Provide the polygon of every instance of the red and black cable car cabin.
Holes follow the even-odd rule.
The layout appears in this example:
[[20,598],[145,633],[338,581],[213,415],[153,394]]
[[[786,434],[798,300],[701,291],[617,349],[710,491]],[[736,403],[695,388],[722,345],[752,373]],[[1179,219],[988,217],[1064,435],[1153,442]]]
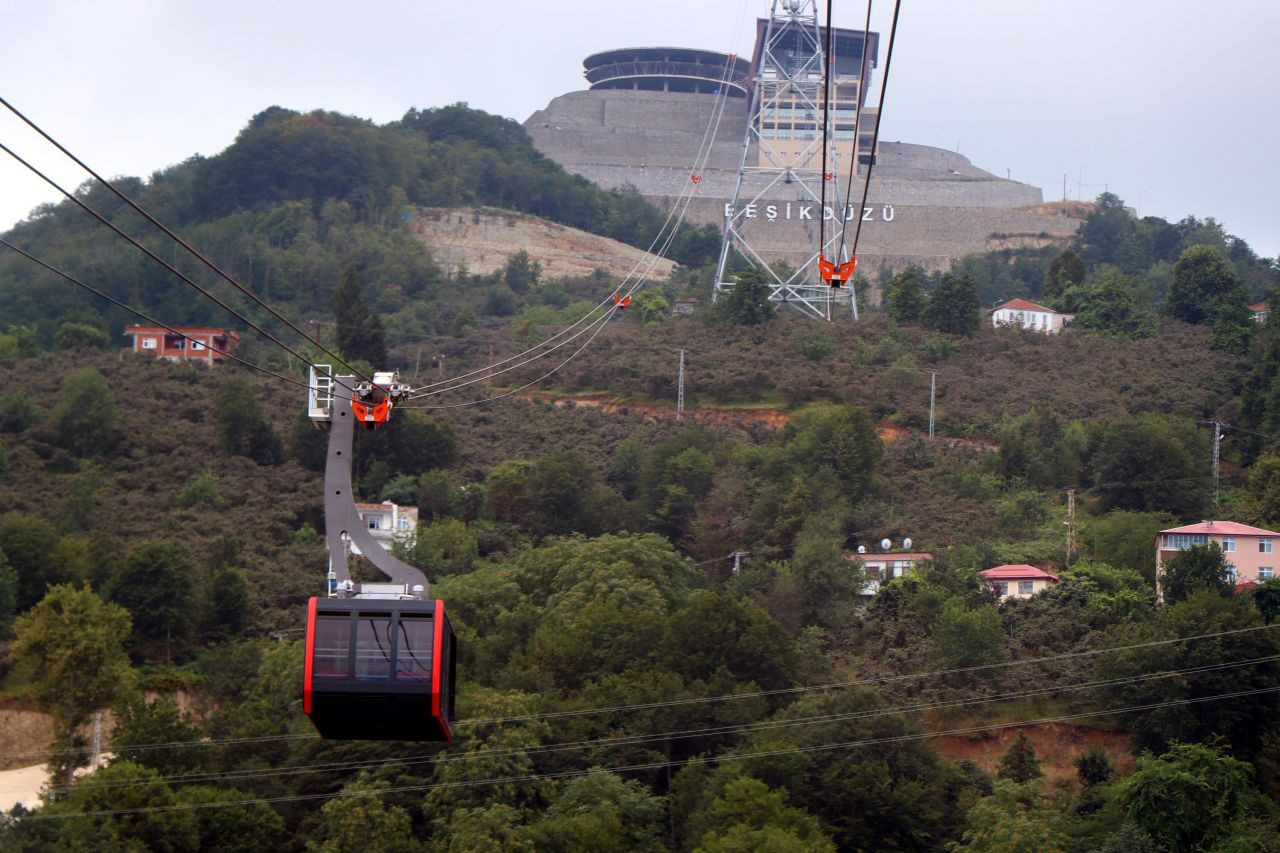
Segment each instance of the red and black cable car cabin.
[[304,710],[324,738],[423,741],[448,741],[453,739],[456,642],[441,600],[312,597],[308,607],[304,678]]

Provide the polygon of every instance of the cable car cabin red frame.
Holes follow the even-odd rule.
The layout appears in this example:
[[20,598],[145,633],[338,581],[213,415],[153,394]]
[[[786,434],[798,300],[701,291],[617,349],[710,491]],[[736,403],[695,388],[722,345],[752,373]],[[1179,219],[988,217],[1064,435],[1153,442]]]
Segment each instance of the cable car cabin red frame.
[[306,633],[303,702],[304,710],[323,738],[422,741],[449,741],[453,739],[455,687],[456,641],[441,600],[314,598],[309,601]]

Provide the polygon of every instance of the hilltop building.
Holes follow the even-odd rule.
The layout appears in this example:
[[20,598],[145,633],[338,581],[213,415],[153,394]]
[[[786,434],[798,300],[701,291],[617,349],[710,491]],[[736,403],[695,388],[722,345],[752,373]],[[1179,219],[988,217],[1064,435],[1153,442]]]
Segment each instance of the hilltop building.
[[[523,123],[537,148],[570,171],[607,188],[634,187],[642,197],[667,210],[692,181],[698,186],[685,216],[694,221],[723,227],[736,191],[740,164],[761,166],[762,149],[793,148],[820,156],[820,112],[773,91],[758,110],[756,98],[767,92],[778,72],[763,61],[766,19],[759,19],[752,59],[700,49],[667,47],[618,48],[590,55],[583,63],[589,89],[561,94]],[[857,181],[875,158],[859,251],[859,269],[875,280],[879,273],[917,264],[931,270],[945,269],[960,255],[992,249],[1066,243],[1081,221],[1044,202],[1041,189],[979,169],[958,152],[904,142],[880,142],[875,152],[870,151],[875,115],[867,96],[879,53],[879,34],[871,33],[863,57],[861,29],[835,28],[832,105],[838,174],[847,175],[857,143]],[[763,197],[751,214],[760,219],[751,244],[797,266],[805,263],[817,242],[818,228],[799,181],[778,180],[768,187],[761,177],[759,187],[743,187],[738,198]],[[695,171],[695,158],[707,136],[711,147],[705,167]],[[786,61],[785,44],[769,51],[773,62]],[[858,109],[863,110],[857,140],[853,139]],[[910,107],[890,100],[896,110]]]

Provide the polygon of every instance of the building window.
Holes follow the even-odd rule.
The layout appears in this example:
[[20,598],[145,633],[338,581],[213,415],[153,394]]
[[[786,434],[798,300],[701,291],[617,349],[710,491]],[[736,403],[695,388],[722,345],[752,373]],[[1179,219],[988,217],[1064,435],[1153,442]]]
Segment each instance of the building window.
[[1268,580],[1274,577],[1274,567],[1262,566],[1264,567],[1259,567],[1258,576],[1260,580]]
[[1204,545],[1208,543],[1207,535],[1201,534],[1166,534],[1166,549],[1175,550],[1183,550],[1193,545]]
[[1018,591],[1019,595],[1030,595],[1034,593],[1034,582],[1024,580],[1018,582]]
[[201,351],[205,349],[205,345],[198,341],[191,341],[191,349],[194,351]]
[[1226,567],[1226,577],[1228,581],[1233,584],[1236,583],[1237,575],[1237,570],[1235,564],[1228,563]]
[[1225,552],[1234,552],[1236,549],[1236,541],[1234,537],[1223,537],[1222,544],[1222,550]]
[[156,338],[150,337],[143,337],[141,345],[142,349],[147,350],[152,350],[156,349]]
[[1259,553],[1272,553],[1272,540],[1269,538],[1264,538],[1259,540],[1258,544],[1259,548]]
[[1003,597],[1009,594],[1007,582],[997,581],[992,584],[997,595]]

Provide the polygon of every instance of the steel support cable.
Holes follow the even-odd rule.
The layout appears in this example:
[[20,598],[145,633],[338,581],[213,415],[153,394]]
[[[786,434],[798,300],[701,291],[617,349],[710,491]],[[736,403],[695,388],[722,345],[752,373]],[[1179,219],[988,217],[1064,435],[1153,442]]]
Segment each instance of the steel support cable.
[[[805,725],[820,725],[901,714],[914,714],[975,704],[988,704],[1062,693],[1076,693],[1107,687],[1125,686],[1150,681],[1243,667],[1280,660],[1280,654],[1256,658],[1086,682],[1045,686],[1006,693],[973,696],[836,713],[767,720],[759,722],[591,739],[534,746],[485,749],[454,753],[444,751],[396,759],[396,763],[413,766],[519,755],[539,755],[574,750],[617,747],[695,738],[746,734]],[[235,781],[281,777],[323,772],[343,772],[385,765],[387,758],[291,765],[281,767],[170,775],[144,780],[121,780],[97,782],[91,777],[78,781],[73,787],[97,789],[129,788],[162,782],[166,784],[192,784],[210,781]]]
[[246,325],[305,364],[309,364],[313,361],[302,355],[257,324],[242,315],[231,306],[159,256],[139,241],[125,232],[92,207],[85,203],[23,158],[6,145],[0,141],[0,149],[25,167],[83,210],[177,277]]
[[822,145],[821,172],[819,236],[818,247],[819,257],[825,257],[826,186],[828,182],[827,175],[827,158],[829,147],[829,133],[830,125],[829,110],[831,97],[830,90],[832,71],[834,64],[833,47],[834,43],[832,17],[833,0],[827,0],[826,9],[826,23],[823,53],[823,76]]
[[870,158],[864,184],[862,199],[858,209],[857,223],[851,254],[856,257],[862,226],[862,212],[865,208],[869,191],[872,169],[876,159],[880,126],[891,64],[899,15],[901,0],[895,0],[890,33],[887,49],[873,133]]
[[82,288],[94,295],[133,314],[143,320],[160,327],[173,334],[189,342],[207,346],[211,351],[231,360],[278,379],[309,389],[308,383],[270,370],[239,357],[228,351],[195,339],[103,292],[33,255],[0,237],[0,244],[49,271]]
[[[537,384],[557,372],[586,348],[592,342],[618,309],[614,306],[587,326],[565,340],[530,358],[495,372],[487,369],[473,371],[466,375],[474,378],[443,388],[431,390],[420,390],[405,401],[407,403],[489,380],[493,377],[524,367],[576,339],[595,327],[589,339],[568,357],[546,373],[523,385],[500,394],[463,403],[415,407],[402,404],[402,407],[422,409],[441,409],[458,408],[485,403],[511,396]],[[668,233],[665,241],[659,252],[658,257],[665,256],[678,231],[693,197],[693,191],[686,197],[682,195],[672,212],[679,208],[679,215]],[[639,281],[626,291],[627,296],[634,294],[646,283],[656,261],[655,259]],[[709,134],[713,140],[723,114],[723,105],[715,121],[715,129]],[[728,96],[721,96],[721,105]],[[442,380],[441,385],[454,380]],[[684,207],[679,207],[682,200]]]
[[143,208],[130,197],[75,155],[1,95],[0,105],[2,105],[141,216],[192,255],[217,275],[283,323],[320,351],[348,369],[359,378],[372,382],[371,377],[366,377],[346,363],[341,357],[324,347],[318,340],[314,339],[202,253]]
[[[366,790],[251,798],[221,802],[209,801],[168,805],[49,814],[37,812],[22,818],[26,820],[58,820],[83,817],[101,817],[205,808],[234,807],[289,802],[370,796],[545,781],[583,776],[593,772],[624,773],[677,767],[685,762],[669,760],[657,762],[610,767],[600,767],[498,778],[467,780]],[[1194,697],[1102,710],[937,731],[916,732],[907,734],[743,753],[734,753],[705,756],[704,760],[718,763],[837,750],[967,735],[1031,726],[1038,726],[1230,699],[1280,692],[1280,687],[1268,687],[1201,697]]]
[[[1169,638],[997,663],[866,678],[840,682],[685,699],[540,713],[503,717],[459,720],[457,725],[497,725],[536,720],[621,712],[780,695],[844,689],[861,686],[872,686],[944,676],[969,674],[1026,665],[1050,664],[1068,660],[1252,633],[1280,628],[1279,623]],[[175,741],[150,744],[110,745],[110,749],[118,751],[207,746],[237,745],[250,743],[302,739],[319,739],[317,734],[293,734],[224,739],[204,739],[192,741]],[[33,757],[38,758],[80,753],[85,750],[47,750],[22,753],[3,753],[0,758],[8,760]]]
[[[691,183],[683,188],[642,258],[636,262],[623,280],[602,301],[573,323],[545,340],[519,353],[494,364],[423,386],[419,391],[429,391],[440,386],[477,376],[483,379],[491,378],[493,367],[501,367],[535,352],[576,328],[603,308],[608,309],[613,296],[622,294],[628,282],[635,278],[639,270],[647,265],[647,270],[643,275],[646,279],[667,250],[663,248],[655,255],[654,250],[658,245],[677,210],[683,201],[679,219],[665,240],[665,247],[669,246],[697,187]],[[727,61],[720,92],[713,107],[704,136],[694,160],[693,174],[699,174],[706,168],[728,97],[724,82],[729,79],[732,63]],[[540,358],[542,353],[522,362],[518,367]],[[410,400],[423,395],[413,395]],[[627,295],[636,291],[633,287]]]
[[[845,197],[847,205],[852,196],[853,179],[860,166],[859,154],[861,119],[863,112],[862,105],[865,99],[865,85],[870,68],[868,60],[869,37],[873,0],[867,0],[860,67],[858,99],[855,108],[855,117],[852,154],[853,163],[848,173]],[[839,247],[837,257],[845,258],[848,217],[847,212],[843,217]],[[869,156],[868,175],[875,156],[874,148]],[[863,211],[859,210],[856,215],[861,219]]]

